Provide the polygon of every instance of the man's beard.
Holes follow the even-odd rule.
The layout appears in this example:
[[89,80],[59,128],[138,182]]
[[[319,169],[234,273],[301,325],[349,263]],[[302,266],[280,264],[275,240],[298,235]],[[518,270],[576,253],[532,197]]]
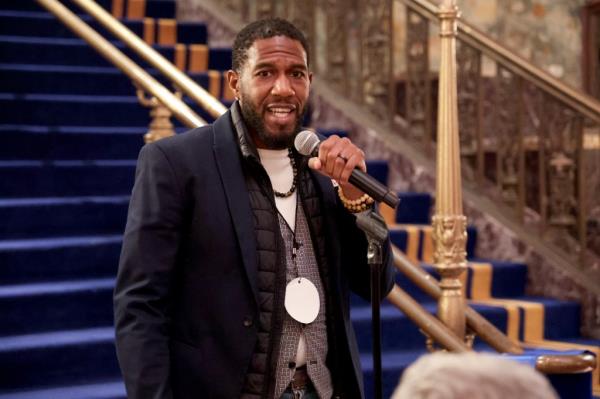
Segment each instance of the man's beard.
[[266,149],[278,150],[290,148],[293,144],[295,136],[299,132],[307,110],[306,106],[301,109],[297,116],[295,124],[292,131],[275,133],[270,134],[266,131],[262,117],[257,111],[251,100],[242,94],[240,104],[241,111],[245,122],[248,128],[257,135],[257,136],[266,147]]

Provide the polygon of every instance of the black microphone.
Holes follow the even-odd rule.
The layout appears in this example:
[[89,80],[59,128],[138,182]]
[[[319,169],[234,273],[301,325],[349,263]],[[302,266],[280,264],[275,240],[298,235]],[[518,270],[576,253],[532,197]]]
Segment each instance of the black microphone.
[[[355,168],[352,172],[349,178],[350,183],[370,196],[375,200],[379,202],[383,202],[393,208],[397,207],[399,200],[398,196],[394,192],[371,176],[357,168]],[[295,136],[294,145],[297,151],[304,156],[317,157],[321,139],[313,132],[308,130],[303,130]]]

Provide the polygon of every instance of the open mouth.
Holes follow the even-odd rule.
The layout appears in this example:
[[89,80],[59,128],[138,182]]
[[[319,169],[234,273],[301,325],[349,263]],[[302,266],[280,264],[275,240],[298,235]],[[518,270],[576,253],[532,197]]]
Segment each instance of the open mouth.
[[291,104],[275,104],[267,106],[268,113],[277,118],[287,118],[296,111],[296,106]]

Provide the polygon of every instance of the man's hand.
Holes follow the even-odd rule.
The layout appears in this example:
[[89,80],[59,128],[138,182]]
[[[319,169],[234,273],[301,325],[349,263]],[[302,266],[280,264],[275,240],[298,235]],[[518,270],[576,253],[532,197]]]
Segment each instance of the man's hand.
[[322,173],[338,182],[342,189],[345,197],[351,200],[360,198],[365,193],[349,183],[348,180],[353,170],[357,167],[366,173],[365,153],[347,138],[341,138],[337,135],[333,135],[320,143],[318,157],[311,158],[308,163],[309,167]]

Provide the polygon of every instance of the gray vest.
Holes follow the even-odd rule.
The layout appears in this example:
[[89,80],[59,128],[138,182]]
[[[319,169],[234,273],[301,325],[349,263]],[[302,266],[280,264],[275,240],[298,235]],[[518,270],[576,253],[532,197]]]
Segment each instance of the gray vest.
[[303,331],[306,342],[306,357],[308,374],[316,389],[321,399],[330,399],[333,392],[331,376],[326,364],[328,349],[325,293],[323,287],[308,225],[302,206],[298,197],[295,228],[295,241],[300,244],[297,252],[295,265],[292,258],[294,235],[282,216],[279,215],[280,230],[285,243],[286,273],[286,283],[297,277],[307,277],[316,287],[320,297],[320,306],[319,313],[315,321],[307,325],[303,325],[292,318],[286,312],[284,316],[282,333],[276,371],[275,398],[279,398],[290,382],[294,374],[294,364],[300,336]]

